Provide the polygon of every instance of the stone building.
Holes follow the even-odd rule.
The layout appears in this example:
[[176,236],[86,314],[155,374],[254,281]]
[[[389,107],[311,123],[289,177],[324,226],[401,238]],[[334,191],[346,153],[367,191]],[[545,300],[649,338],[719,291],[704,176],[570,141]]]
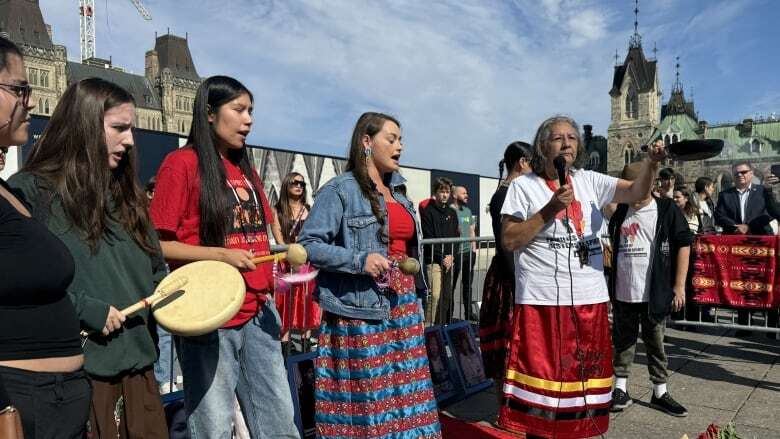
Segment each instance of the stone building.
[[67,51],[64,46],[53,44],[53,31],[44,21],[38,0],[2,0],[0,4],[0,32],[6,35],[20,47],[24,56],[29,81],[33,88],[32,100],[37,105],[32,114],[47,116],[51,114],[60,98],[69,84],[88,77],[98,77],[114,82],[128,90],[135,98],[137,110],[136,127],[187,135],[191,122],[191,110],[197,88],[201,80],[198,75],[190,53],[188,39],[169,34],[155,37],[155,47],[146,53],[144,75],[136,75],[113,65],[110,59],[91,58],[81,62],[67,61]]
[[630,40],[628,53],[623,63],[614,67],[613,84],[609,93],[611,101],[611,122],[608,129],[607,144],[607,172],[611,175],[618,175],[626,164],[635,160],[640,156],[641,146],[647,144],[650,136],[657,128],[660,118],[660,104],[661,90],[656,60],[647,60],[642,47],[641,38],[636,29]]

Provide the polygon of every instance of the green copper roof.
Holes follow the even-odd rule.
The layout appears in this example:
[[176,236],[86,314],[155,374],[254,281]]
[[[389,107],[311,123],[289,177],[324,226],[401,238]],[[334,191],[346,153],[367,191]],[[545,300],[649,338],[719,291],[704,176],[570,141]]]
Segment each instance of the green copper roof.
[[780,121],[772,121],[770,122],[761,122],[753,123],[751,132],[740,132],[740,124],[732,125],[715,126],[707,129],[706,137],[711,138],[724,139],[735,146],[731,148],[725,148],[720,158],[746,158],[755,157],[757,154],[751,151],[750,143],[756,139],[761,145],[760,155],[763,157],[770,156],[775,156],[780,154]]
[[677,114],[667,115],[663,119],[650,138],[653,141],[666,135],[677,134],[679,140],[695,139],[699,137],[696,131],[698,128],[698,123],[687,114],[683,113],[684,114]]

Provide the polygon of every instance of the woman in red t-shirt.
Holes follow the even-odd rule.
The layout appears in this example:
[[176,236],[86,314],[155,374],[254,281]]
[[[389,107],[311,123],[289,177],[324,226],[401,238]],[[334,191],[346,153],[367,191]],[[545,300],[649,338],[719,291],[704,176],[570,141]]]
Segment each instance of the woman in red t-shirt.
[[[275,295],[277,309],[282,318],[282,345],[288,351],[290,347],[289,340],[290,330],[303,330],[304,348],[309,343],[316,343],[316,339],[311,340],[311,330],[319,327],[320,323],[321,310],[313,297],[315,282],[311,281],[306,283],[291,285],[283,283],[276,288]],[[271,227],[276,243],[280,245],[295,243],[311,208],[307,202],[307,192],[305,178],[298,172],[289,172],[282,181],[279,200],[273,207],[274,220]],[[310,271],[310,265],[306,264],[302,269]]]
[[279,340],[280,320],[272,297],[273,283],[271,263],[255,266],[251,257],[270,254],[267,227],[273,220],[260,178],[253,169],[244,143],[252,127],[253,98],[251,92],[234,78],[215,76],[205,80],[198,89],[193,106],[193,119],[187,145],[165,157],[158,173],[155,196],[151,206],[152,219],[160,235],[163,253],[173,268],[184,263],[201,260],[220,260],[241,269],[246,285],[246,297],[240,311],[221,328],[205,335],[181,338],[179,357],[184,377],[185,405],[191,434],[196,437],[226,437],[230,436],[234,394],[238,399],[251,437],[299,437],[293,418],[293,408]]

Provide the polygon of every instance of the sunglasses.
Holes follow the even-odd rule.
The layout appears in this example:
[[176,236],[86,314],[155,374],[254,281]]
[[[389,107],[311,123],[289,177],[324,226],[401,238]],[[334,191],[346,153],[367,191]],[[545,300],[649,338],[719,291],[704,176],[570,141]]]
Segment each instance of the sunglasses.
[[305,189],[307,185],[306,184],[304,181],[293,181],[289,184],[292,186],[297,186],[303,189]]
[[30,98],[32,93],[32,87],[28,84],[23,85],[13,84],[0,83],[0,87],[17,97],[23,107],[28,107]]
[[742,171],[735,171],[734,173],[735,178],[736,176],[745,175],[751,172],[750,170],[744,170]]

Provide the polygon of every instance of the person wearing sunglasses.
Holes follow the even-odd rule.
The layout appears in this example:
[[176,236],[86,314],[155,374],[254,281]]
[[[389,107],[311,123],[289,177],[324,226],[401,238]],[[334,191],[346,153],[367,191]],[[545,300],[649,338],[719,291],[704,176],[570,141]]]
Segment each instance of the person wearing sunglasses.
[[753,184],[754,173],[752,165],[748,162],[742,161],[732,165],[733,178],[735,186],[725,190],[719,194],[714,216],[716,225],[722,227],[724,232],[730,234],[770,235],[774,233],[769,224],[773,217],[767,210],[767,205],[772,205],[773,197],[770,190],[758,184]]
[[[19,192],[15,192],[4,180],[0,179],[0,266],[3,270],[3,280],[0,284],[0,414],[11,413],[11,406],[18,410],[26,437],[46,438],[63,437],[82,437],[85,433],[91,397],[90,383],[83,369],[84,357],[79,338],[80,325],[76,310],[68,295],[67,289],[75,274],[74,259],[66,246],[39,221],[32,218],[31,207]],[[28,140],[30,113],[34,106],[29,99],[30,91],[20,50],[10,41],[0,36],[0,156],[2,163],[9,146],[25,144]]]
[[[293,285],[292,289],[281,286],[275,293],[276,305],[282,321],[282,330],[281,339],[285,354],[289,353],[289,335],[291,329],[303,331],[305,340],[309,343],[314,344],[316,340],[311,339],[311,330],[319,327],[321,310],[313,299],[314,281],[309,283]],[[303,176],[296,172],[291,172],[283,179],[279,199],[273,209],[274,221],[271,227],[274,238],[277,244],[282,245],[295,243],[310,210],[310,206],[306,203],[307,197],[307,186]]]

